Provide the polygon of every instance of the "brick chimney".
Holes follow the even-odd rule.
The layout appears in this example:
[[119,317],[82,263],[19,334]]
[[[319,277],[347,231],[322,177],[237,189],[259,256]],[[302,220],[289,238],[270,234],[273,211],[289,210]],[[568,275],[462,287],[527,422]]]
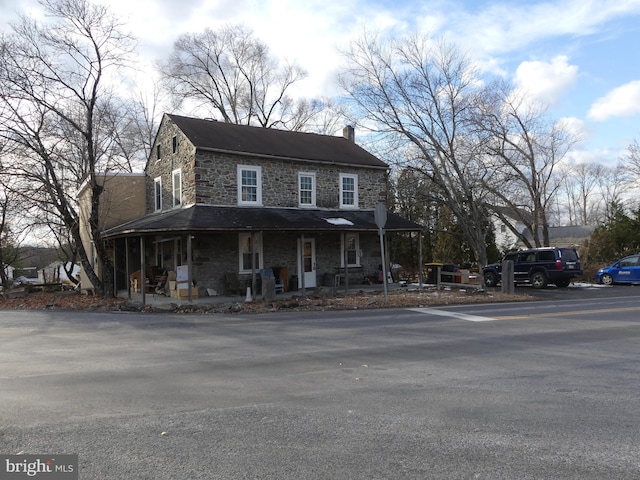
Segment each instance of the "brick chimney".
[[343,128],[343,137],[352,142],[355,142],[355,131],[353,126],[349,125],[348,125]]

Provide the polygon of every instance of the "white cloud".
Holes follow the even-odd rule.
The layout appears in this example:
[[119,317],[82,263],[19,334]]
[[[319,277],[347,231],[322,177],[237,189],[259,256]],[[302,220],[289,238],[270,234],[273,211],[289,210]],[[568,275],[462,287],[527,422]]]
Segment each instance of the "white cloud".
[[564,117],[560,119],[559,118],[558,123],[576,139],[581,141],[586,139],[592,135],[590,129],[584,121],[575,117]]
[[636,0],[622,0],[614,2],[606,0],[562,0],[536,2],[529,4],[503,1],[499,2],[487,3],[486,7],[472,13],[468,11],[455,12],[455,17],[450,18],[453,25],[449,27],[462,34],[469,44],[485,51],[496,53],[513,51],[539,42],[544,39],[564,35],[580,36],[593,34],[601,28],[604,23],[616,18],[623,18],[630,15],[640,13],[640,2]]
[[569,64],[569,59],[565,56],[557,56],[549,62],[537,61],[526,61],[521,63],[518,67],[515,74],[515,82],[518,88],[530,94],[543,103],[549,106],[553,106],[557,104],[564,93],[569,89],[576,84],[578,73],[578,66]]
[[640,79],[615,88],[602,97],[596,100],[591,107],[588,113],[588,118],[597,121],[605,121],[613,117],[630,116],[640,114]]

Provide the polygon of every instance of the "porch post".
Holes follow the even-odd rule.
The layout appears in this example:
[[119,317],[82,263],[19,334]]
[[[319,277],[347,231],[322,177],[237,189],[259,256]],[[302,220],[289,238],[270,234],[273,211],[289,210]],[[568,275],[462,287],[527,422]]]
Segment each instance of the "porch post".
[[251,231],[250,236],[250,251],[252,270],[252,298],[256,298],[257,293],[256,290],[257,281],[256,276],[256,268],[255,264],[256,260],[255,255],[255,235],[253,231]]
[[[386,264],[386,275],[392,277],[391,267],[390,260],[390,251],[389,246],[390,242],[389,237],[389,232],[385,232],[384,236],[385,244],[385,257],[384,257]],[[385,278],[385,285],[387,285],[387,278]]]
[[114,288],[113,294],[116,299],[117,297],[118,288],[117,283],[117,268],[116,257],[117,243],[117,239],[114,238],[112,241],[113,243],[113,290]]
[[304,235],[305,234],[301,233],[300,246],[300,277],[302,296],[305,297],[305,276],[304,253],[305,244],[304,239]]
[[129,237],[125,237],[125,267],[126,273],[127,293],[128,300],[131,300],[131,287],[130,274],[129,251]]
[[192,281],[193,277],[192,272],[192,235],[188,232],[187,239],[187,266],[188,272],[187,276],[188,286],[188,300],[191,304],[192,300]]
[[143,234],[140,237],[140,248],[141,270],[141,277],[140,284],[141,282],[142,303],[144,307],[146,304],[146,270],[145,247],[145,240]]
[[342,243],[343,249],[342,254],[344,267],[345,277],[345,294],[347,294],[349,289],[348,265],[347,245],[347,241],[346,232],[342,232]]
[[423,266],[422,249],[422,232],[420,229],[419,234],[419,239],[418,258],[419,266],[418,264],[419,280],[419,287],[422,288],[423,284],[423,269],[422,264]]

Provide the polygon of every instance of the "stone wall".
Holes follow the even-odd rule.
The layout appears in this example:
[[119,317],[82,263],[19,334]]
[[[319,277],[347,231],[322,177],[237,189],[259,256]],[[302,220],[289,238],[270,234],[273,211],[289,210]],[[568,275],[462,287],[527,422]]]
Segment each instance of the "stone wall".
[[[148,213],[154,210],[154,178],[161,177],[163,189],[163,210],[173,209],[172,194],[172,172],[179,167],[182,171],[182,184],[183,204],[188,205],[192,203],[234,206],[238,204],[237,186],[238,182],[237,165],[260,166],[262,171],[262,205],[268,207],[298,207],[298,172],[316,173],[316,208],[339,209],[339,174],[358,174],[358,208],[363,209],[373,209],[378,202],[386,203],[387,175],[385,169],[333,165],[301,161],[248,156],[214,152],[195,151],[194,147],[166,116],[147,165],[147,197]],[[160,159],[156,158],[158,145],[160,149]],[[174,136],[176,148],[173,152]]]
[[[237,205],[238,165],[260,166],[262,181],[262,206],[298,208],[298,176],[300,172],[314,173],[316,181],[316,208],[339,209],[340,173],[358,174],[358,208],[372,210],[378,202],[386,203],[387,175],[385,169],[334,165],[310,162],[198,151],[169,118],[165,117],[146,167],[147,181],[147,213],[154,212],[154,179],[161,176],[163,191],[163,210],[173,209],[172,190],[172,172],[179,168],[182,173],[182,204]],[[193,245],[193,276],[202,295],[208,287],[223,294],[227,285],[226,277],[235,275],[243,289],[251,283],[251,274],[238,274],[239,256],[238,233],[194,234]],[[297,244],[300,233],[264,232],[263,237],[263,258],[265,267],[288,267],[290,277],[297,274]],[[339,233],[315,232],[304,236],[315,239],[317,285],[322,285],[326,274],[335,274],[340,265],[341,238]],[[361,268],[350,270],[350,283],[354,285],[362,282],[366,276],[376,276],[380,259],[378,235],[360,233]],[[187,244],[183,240],[183,250]]]
[[[238,233],[219,233],[205,234],[199,233],[194,235],[192,246],[193,279],[197,282],[197,286],[202,294],[209,288],[214,289],[222,294],[227,288],[225,281],[227,274],[239,279],[242,292],[251,284],[252,277],[250,273],[238,274],[239,258]],[[265,269],[287,267],[289,276],[297,276],[298,254],[297,246],[300,235],[293,233],[263,232],[263,260]],[[316,233],[304,236],[315,239],[316,251],[316,285],[324,285],[325,274],[335,275],[340,267],[341,249],[341,233]],[[349,280],[351,285],[362,284],[366,277],[376,276],[380,262],[379,240],[377,234],[366,234],[360,233],[360,248],[363,254],[360,259],[361,267],[349,269]],[[173,242],[165,242],[163,251],[167,259],[163,268],[173,269]],[[183,238],[181,256],[186,264],[186,240]],[[155,265],[152,248],[149,248],[148,265]]]

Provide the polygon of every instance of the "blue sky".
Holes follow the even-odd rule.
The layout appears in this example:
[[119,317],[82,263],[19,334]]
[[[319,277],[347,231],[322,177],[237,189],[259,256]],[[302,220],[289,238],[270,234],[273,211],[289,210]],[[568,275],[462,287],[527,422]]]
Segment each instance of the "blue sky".
[[[126,19],[132,31],[140,40],[140,53],[151,61],[169,53],[173,42],[180,33],[200,31],[206,27],[214,29],[227,23],[244,23],[253,29],[256,36],[267,43],[275,55],[296,61],[308,71],[309,78],[298,86],[301,94],[307,97],[337,94],[334,76],[342,61],[338,51],[360,35],[364,28],[398,34],[425,32],[437,37],[445,35],[470,53],[487,74],[499,75],[527,89],[550,106],[550,114],[555,118],[565,118],[586,140],[573,151],[571,161],[597,161],[610,164],[615,162],[633,140],[640,139],[640,65],[637,49],[640,44],[640,0],[559,0],[553,1],[511,0],[485,1],[459,0],[410,1],[404,0],[172,0],[109,0],[114,12]],[[14,1],[0,0],[0,18],[9,19],[16,8]],[[35,4],[25,0],[19,8],[29,8]]]

